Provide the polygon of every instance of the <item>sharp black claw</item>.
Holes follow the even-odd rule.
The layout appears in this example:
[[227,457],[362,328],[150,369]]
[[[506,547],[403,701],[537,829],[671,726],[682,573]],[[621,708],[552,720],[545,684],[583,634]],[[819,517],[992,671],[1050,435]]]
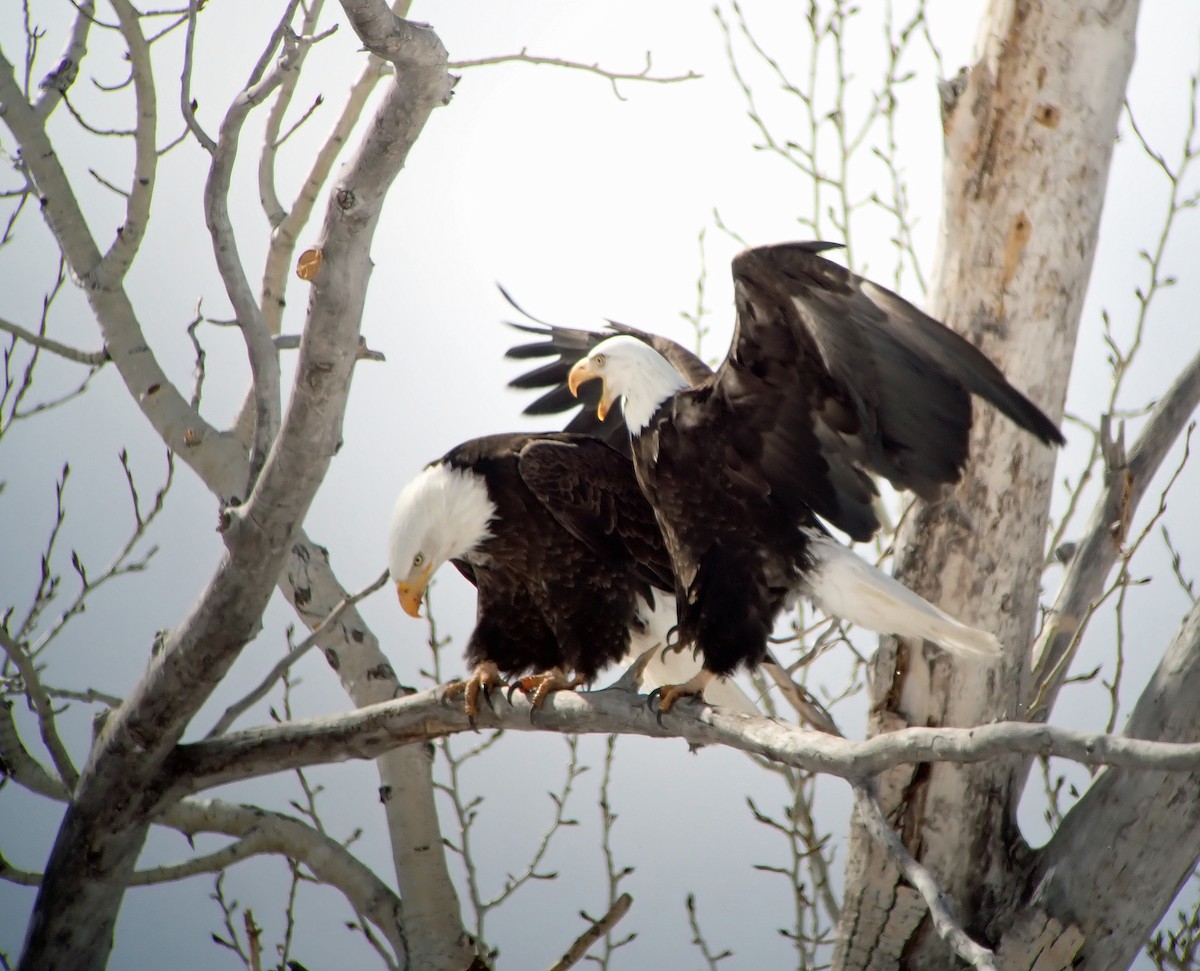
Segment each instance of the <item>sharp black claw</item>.
[[491,695],[491,686],[486,682],[481,685],[481,692],[490,710],[495,714],[495,709]]
[[505,694],[507,702],[512,706],[512,697],[515,691],[520,688],[519,682],[514,682],[510,685],[509,685]]
[[475,716],[468,713],[468,721],[469,725],[473,732],[477,734],[481,734],[479,729],[476,723]]
[[660,699],[661,693],[661,686],[653,689],[648,694],[646,702],[648,708],[652,711],[657,713],[659,709],[655,703]]

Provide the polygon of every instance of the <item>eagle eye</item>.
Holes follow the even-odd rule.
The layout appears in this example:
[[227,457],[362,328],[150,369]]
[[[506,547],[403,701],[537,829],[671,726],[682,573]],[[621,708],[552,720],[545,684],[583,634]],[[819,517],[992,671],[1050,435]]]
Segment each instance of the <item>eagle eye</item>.
[[602,368],[606,365],[606,356],[604,353],[600,353],[593,356],[592,360],[595,367]]
[[422,565],[425,561],[425,557],[422,552],[418,552],[414,557],[412,563],[413,567],[418,567]]

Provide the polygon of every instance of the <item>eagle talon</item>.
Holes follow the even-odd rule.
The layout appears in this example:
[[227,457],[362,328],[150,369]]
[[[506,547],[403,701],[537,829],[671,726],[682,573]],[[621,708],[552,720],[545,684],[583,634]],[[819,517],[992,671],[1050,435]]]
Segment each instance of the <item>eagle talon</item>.
[[570,679],[560,668],[553,668],[547,671],[530,675],[517,679],[509,686],[508,693],[510,704],[512,693],[519,688],[531,702],[531,721],[533,711],[542,707],[551,693],[562,690],[573,690],[585,683],[585,679],[577,675]]
[[490,694],[492,687],[502,687],[504,682],[494,662],[484,661],[475,667],[469,678],[454,681],[447,685],[442,697],[443,702],[461,694],[464,698],[463,708],[468,717],[469,724],[473,730],[478,731],[475,720],[479,710],[479,697],[481,692],[491,711],[495,711]]

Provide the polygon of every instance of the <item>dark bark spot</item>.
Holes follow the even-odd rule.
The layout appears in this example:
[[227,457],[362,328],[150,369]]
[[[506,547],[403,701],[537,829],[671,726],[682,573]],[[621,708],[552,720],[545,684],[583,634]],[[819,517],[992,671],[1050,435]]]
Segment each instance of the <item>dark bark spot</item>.
[[330,666],[334,671],[338,671],[340,668],[340,660],[336,650],[332,648],[325,649],[325,656]]
[[304,607],[310,602],[312,593],[311,588],[299,586],[294,589],[294,604],[298,607]]
[[389,785],[384,785],[379,787],[379,792],[380,802],[385,804],[390,801],[392,793],[392,787]]
[[350,636],[353,641],[357,643],[362,643],[365,637],[364,631],[357,629],[350,629]]
[[395,681],[395,675],[393,670],[390,665],[385,662],[367,670],[366,677],[369,680],[380,680]]
[[1044,103],[1035,108],[1034,119],[1037,123],[1052,129],[1057,127],[1061,119],[1061,113],[1058,107],[1055,105]]

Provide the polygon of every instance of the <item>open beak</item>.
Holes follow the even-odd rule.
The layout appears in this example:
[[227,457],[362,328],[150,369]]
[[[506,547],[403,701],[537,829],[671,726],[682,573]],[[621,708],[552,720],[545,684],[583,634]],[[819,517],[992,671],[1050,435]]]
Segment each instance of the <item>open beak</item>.
[[399,601],[404,611],[410,616],[416,618],[420,617],[420,609],[424,594],[432,571],[427,567],[411,575],[408,579],[395,582]]
[[590,379],[600,379],[602,387],[602,393],[597,408],[597,415],[602,422],[606,417],[613,403],[603,372],[593,369],[590,359],[584,357],[572,367],[568,375],[568,388],[572,394],[577,397],[581,385]]

